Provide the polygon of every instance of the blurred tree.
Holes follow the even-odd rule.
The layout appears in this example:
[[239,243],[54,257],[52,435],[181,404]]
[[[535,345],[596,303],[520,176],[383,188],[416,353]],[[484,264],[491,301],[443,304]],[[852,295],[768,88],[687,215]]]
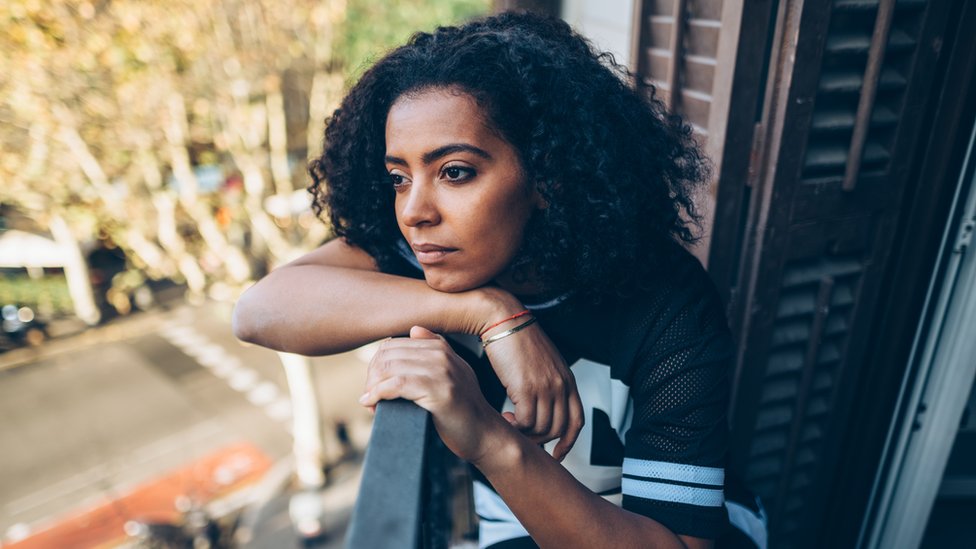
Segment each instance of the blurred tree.
[[289,260],[327,238],[325,226],[314,219],[303,184],[305,162],[321,148],[323,122],[341,98],[344,86],[369,60],[414,32],[489,11],[489,0],[371,0],[196,0],[84,2],[65,0],[9,0],[0,7],[0,202],[14,205],[47,226],[69,227],[58,234],[75,248],[101,231],[120,244],[137,268],[154,278],[169,277],[183,281],[198,294],[210,287],[241,286],[275,265]]
[[406,42],[415,32],[433,30],[437,25],[451,24],[489,13],[492,5],[491,0],[348,0],[345,23],[338,29],[337,57],[348,64],[347,78],[351,81],[356,79],[377,59],[390,49]]

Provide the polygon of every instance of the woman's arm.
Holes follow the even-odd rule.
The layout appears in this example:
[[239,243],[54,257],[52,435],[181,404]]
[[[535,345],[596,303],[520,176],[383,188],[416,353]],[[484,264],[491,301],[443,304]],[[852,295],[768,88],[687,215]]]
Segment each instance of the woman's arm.
[[488,436],[498,441],[488,443],[497,448],[473,463],[485,476],[540,547],[567,548],[573,547],[658,548],[709,548],[713,545],[711,540],[677,535],[660,523],[649,518],[620,508],[589,490],[540,448],[512,429],[499,425],[494,428],[498,433]]
[[677,535],[665,526],[649,518],[618,507],[592,492],[534,443],[507,426],[497,425],[491,429],[496,432],[486,437],[496,441],[487,443],[495,448],[473,463],[480,470],[541,548],[602,547],[627,548],[685,548],[704,549],[712,547],[712,540]]
[[[500,288],[486,287],[458,293],[447,293],[434,290],[423,281],[381,273],[371,257],[360,249],[335,239],[297,260],[275,270],[245,292],[236,305],[233,316],[234,332],[239,339],[277,350],[307,355],[321,355],[342,352],[382,338],[406,334],[413,325],[427,325],[440,332],[479,334],[488,326],[523,309],[522,303]],[[520,339],[520,346],[505,353],[497,344],[488,350],[491,363],[516,408],[512,423],[538,443],[560,438],[554,454],[560,458],[572,448],[583,425],[583,413],[573,376],[555,348],[528,337]]]
[[371,257],[362,250],[335,239],[293,262],[276,269],[245,292],[236,304],[233,317],[234,334],[239,339],[277,350],[306,355],[322,355],[342,352],[385,337],[406,334],[413,325],[419,324],[431,326],[441,332],[476,334],[493,320],[502,318],[520,310],[521,304],[513,297],[502,291],[482,289],[452,294],[432,290],[424,281],[380,273]]
[[399,338],[385,342],[371,363],[367,390],[359,401],[370,407],[381,399],[407,398],[431,412],[439,435],[454,453],[478,467],[540,547],[566,548],[613,547],[707,548],[713,546],[711,540],[676,535],[661,523],[615,506],[588,489],[536,444],[525,437],[498,416],[479,393],[470,389],[474,375],[470,367],[454,353],[442,338],[423,328],[413,327],[409,339]]

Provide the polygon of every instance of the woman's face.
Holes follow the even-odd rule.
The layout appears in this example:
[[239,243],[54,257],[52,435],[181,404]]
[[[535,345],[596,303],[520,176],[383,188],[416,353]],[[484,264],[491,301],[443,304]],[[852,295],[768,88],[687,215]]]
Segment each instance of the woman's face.
[[457,292],[485,285],[504,272],[513,259],[521,243],[525,226],[534,211],[543,201],[525,180],[517,151],[494,131],[482,110],[469,94],[450,89],[436,88],[399,97],[390,109],[386,124],[386,166],[396,193],[395,212],[400,230],[423,268],[428,285],[440,291]]

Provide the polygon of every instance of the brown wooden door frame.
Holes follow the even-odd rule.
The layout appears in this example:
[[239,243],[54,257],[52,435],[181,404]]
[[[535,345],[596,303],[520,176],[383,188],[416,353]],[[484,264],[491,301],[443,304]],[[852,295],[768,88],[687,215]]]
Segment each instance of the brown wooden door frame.
[[[715,90],[716,108],[714,115],[725,117],[715,144],[708,147],[715,164],[717,182],[716,200],[711,226],[707,268],[726,304],[733,302],[738,285],[739,268],[747,233],[746,225],[756,174],[749,169],[755,169],[761,147],[758,137],[763,134],[759,125],[763,113],[762,104],[766,83],[766,74],[771,58],[777,0],[740,1],[726,1],[722,11],[733,13],[723,17],[720,65],[731,66],[731,70],[716,76]],[[733,333],[740,333],[740,326],[732,325]],[[727,33],[726,25],[738,27]],[[719,97],[726,98],[727,103],[719,104]]]

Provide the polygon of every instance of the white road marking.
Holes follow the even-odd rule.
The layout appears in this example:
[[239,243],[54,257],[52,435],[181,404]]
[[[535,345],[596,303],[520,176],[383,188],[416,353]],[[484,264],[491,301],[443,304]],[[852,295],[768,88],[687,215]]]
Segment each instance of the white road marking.
[[285,421],[290,419],[292,415],[292,409],[290,400],[286,398],[281,398],[265,407],[265,413],[273,419],[280,421]]
[[254,370],[247,368],[240,368],[230,376],[227,383],[234,389],[240,392],[247,392],[254,388],[259,383],[259,376]]
[[212,367],[212,371],[217,377],[224,378],[228,378],[234,374],[237,371],[244,368],[239,360],[233,359],[235,360],[229,360],[218,364]]
[[162,335],[175,344],[181,347],[195,347],[204,343],[206,340],[197,334],[187,330],[175,332],[169,331],[164,331]]
[[[162,336],[216,376],[226,380],[229,386],[235,390],[246,394],[246,398],[255,406],[262,407],[265,413],[272,419],[279,422],[288,422],[292,417],[291,403],[287,396],[281,396],[281,391],[273,382],[262,380],[258,372],[244,366],[241,361],[219,345],[213,343],[184,324],[173,322],[163,328],[160,332]],[[366,350],[361,349],[358,356],[368,362],[368,357],[375,353],[376,346],[372,345]],[[285,423],[284,428],[290,433],[292,432],[290,424]]]
[[4,537],[8,543],[15,543],[28,537],[31,533],[31,527],[24,523],[16,523],[8,528],[5,533]]
[[279,393],[278,387],[272,382],[265,381],[261,383],[249,392],[247,396],[249,401],[256,406],[263,406],[272,402],[278,397]]

